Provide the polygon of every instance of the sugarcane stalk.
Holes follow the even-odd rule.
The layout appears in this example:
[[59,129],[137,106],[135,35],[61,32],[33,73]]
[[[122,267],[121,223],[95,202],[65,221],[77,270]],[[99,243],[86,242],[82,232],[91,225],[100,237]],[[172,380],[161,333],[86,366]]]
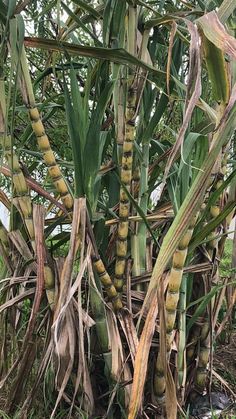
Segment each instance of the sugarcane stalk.
[[11,136],[7,134],[6,130],[7,130],[6,118],[5,87],[4,80],[2,77],[0,80],[0,140],[3,150],[3,154],[11,171],[12,175],[12,181],[14,186],[16,197],[13,201],[16,205],[17,203],[20,212],[28,234],[34,248],[34,228],[32,214],[32,208],[29,190],[17,156],[13,148],[12,140]]
[[178,385],[181,390],[181,395],[183,399],[186,377],[186,304],[187,282],[187,275],[185,274],[182,278],[182,282],[180,287],[179,310],[179,319],[178,323],[179,335],[178,349],[177,358],[178,382]]
[[[141,147],[142,147],[142,158],[140,168],[137,164],[133,173],[133,183],[134,193],[137,193],[138,197],[133,197],[137,199],[140,208],[145,216],[147,215],[148,203],[148,190],[149,160],[150,138],[143,135]],[[147,228],[144,222],[140,222],[134,229],[134,233],[131,238],[131,251],[133,262],[133,267],[132,271],[134,276],[142,275],[146,270],[146,254]],[[147,48],[149,37],[149,31],[145,30],[142,36],[142,42],[140,48],[140,54],[143,61],[147,60]],[[146,75],[142,74],[140,78],[143,90],[144,88]],[[145,284],[138,284],[136,290],[142,290],[145,288]],[[142,94],[139,94],[138,101],[140,104]],[[142,112],[145,112],[144,108]]]
[[196,350],[197,342],[199,341],[201,332],[201,328],[200,325],[196,324],[191,333],[190,339],[189,339],[190,341],[187,348],[186,353],[187,366],[190,366],[193,360]]
[[55,310],[56,302],[56,295],[55,280],[55,276],[54,271],[49,265],[46,260],[44,267],[44,282],[47,299],[51,310],[53,311]]
[[[139,276],[140,276],[141,268],[141,264],[139,250],[139,245],[137,233],[138,231],[138,222],[133,222],[131,225],[131,229],[133,230],[133,234],[131,236],[131,253],[133,262],[132,267],[132,273],[134,277]],[[137,162],[137,164],[133,171],[132,184],[132,195],[137,202],[139,199],[139,195],[140,175],[140,171],[139,167]],[[134,288],[138,291],[142,291],[143,287],[143,284],[136,284]],[[137,214],[136,208],[132,208],[132,217],[128,217],[130,218],[134,218]]]
[[36,106],[35,99],[33,91],[32,84],[29,72],[27,60],[25,50],[23,46],[21,57],[21,66],[20,87],[23,99],[28,111],[33,131],[37,139],[38,145],[41,152],[42,152],[44,161],[48,169],[49,174],[51,177],[56,190],[60,195],[64,205],[68,211],[71,211],[73,207],[73,199],[70,193],[67,185],[64,179],[60,169],[56,161],[54,153],[51,147],[49,139],[47,135],[39,112]]
[[[200,344],[197,369],[195,380],[195,385],[198,391],[203,392],[205,388],[206,384],[207,374],[207,367],[211,350],[210,345],[210,334],[209,319],[206,319],[202,327],[201,333]],[[212,191],[219,189],[223,182],[223,178],[226,173],[226,168],[227,160],[225,155],[222,160],[221,165],[219,172],[216,176],[216,180],[213,186]],[[210,213],[211,221],[215,218],[220,214],[221,206],[221,200],[222,196],[220,196],[216,202],[210,208]],[[208,242],[206,247],[211,258],[213,256],[214,252],[218,253],[218,240],[214,238]],[[215,237],[217,234],[217,229],[210,234],[208,238]],[[211,302],[213,307],[214,302],[214,298]]]
[[[121,292],[123,287],[124,275],[126,263],[127,249],[128,225],[129,225],[128,220],[130,209],[129,199],[124,189],[121,186],[120,193],[119,215],[118,236],[116,246],[116,255],[115,276],[114,283],[117,291]],[[132,83],[128,90],[126,117],[126,133],[123,145],[122,165],[121,172],[121,181],[125,186],[129,192],[131,187],[133,155],[133,144],[135,136],[135,127],[133,119],[135,114],[136,92],[136,88]]]
[[93,260],[93,265],[98,275],[101,282],[105,289],[107,295],[110,301],[111,301],[115,312],[117,312],[122,309],[123,305],[119,294],[116,289],[110,276],[106,270],[106,269],[100,257],[96,258],[94,255]]
[[[217,230],[214,230],[208,237],[209,240],[206,247],[211,258],[213,255],[213,253],[216,248],[217,250],[218,245],[218,241],[215,237],[217,234]],[[221,197],[219,197],[217,201],[210,208],[210,221],[214,220],[220,213],[220,209]],[[218,180],[217,178],[214,186],[213,184],[212,192],[220,188],[223,182],[222,178],[223,172],[222,172],[217,176]],[[223,165],[222,170],[224,170],[224,166]]]
[[[90,296],[91,308],[95,322],[96,334],[97,336],[96,341],[98,341],[100,345],[101,351],[104,361],[104,372],[106,377],[110,392],[117,392],[117,398],[123,400],[124,396],[124,388],[118,389],[116,388],[117,382],[112,373],[112,348],[108,329],[109,325],[104,304],[101,297],[102,291],[101,283],[98,276],[95,271],[94,279],[96,285],[96,289],[91,282],[89,288]],[[124,410],[125,404],[121,402]]]
[[202,327],[200,338],[200,347],[198,357],[198,363],[195,380],[195,385],[198,391],[202,392],[205,388],[207,376],[207,367],[209,359],[211,347],[210,349],[210,336],[209,325],[207,321]]
[[88,235],[91,241],[92,245],[91,257],[92,257],[93,266],[95,273],[95,278],[99,278],[101,283],[104,287],[107,295],[113,306],[115,313],[122,309],[123,305],[119,294],[118,294],[113,282],[105,267],[105,266],[99,254],[96,243],[92,226],[90,220],[88,212],[87,213],[87,227]]
[[[123,144],[122,155],[121,171],[120,175],[122,184],[124,184],[125,188],[130,192],[131,188],[133,156],[133,148],[135,136],[135,122],[136,110],[137,88],[137,79],[131,71],[128,78],[128,86],[125,117],[125,136]],[[119,214],[119,220],[116,247],[116,257],[114,283],[117,291],[122,292],[123,287],[127,253],[128,242],[127,241],[129,224],[128,219],[130,211],[130,204],[128,196],[121,185],[120,191]],[[129,5],[128,24],[128,51],[132,53],[136,54],[136,27],[137,12],[136,7]]]
[[[203,44],[205,52],[205,57],[210,79],[212,82],[212,88],[214,99],[218,102],[217,117],[217,124],[221,119],[229,99],[231,82],[230,77],[230,73],[227,69],[225,58],[223,52],[207,40],[203,40]],[[195,381],[196,386],[202,391],[204,391],[207,374],[207,367],[210,351],[210,331],[208,322],[205,322],[202,329],[201,338],[199,358]],[[217,249],[217,240],[209,240],[207,248],[211,258],[213,255],[214,249]],[[219,201],[216,204],[210,208],[210,214],[213,219],[219,215],[220,210]],[[224,173],[226,166],[223,158],[222,169]],[[213,140],[214,142],[214,135]]]
[[[146,250],[147,230],[146,226],[144,222],[140,222],[137,226],[137,231],[134,237],[133,242],[134,245],[136,240],[137,242],[136,246],[137,248],[136,256],[139,260],[135,262],[135,257],[134,260],[134,266],[137,265],[137,268],[133,275],[137,276],[142,275],[146,270]],[[148,186],[148,175],[149,155],[149,151],[150,141],[146,141],[143,145],[143,158],[141,168],[140,178],[139,199],[139,205],[145,215],[147,214],[148,200],[148,192],[147,194]]]
[[112,358],[111,347],[109,339],[108,326],[106,312],[104,304],[101,297],[102,291],[101,283],[99,277],[95,271],[94,279],[97,288],[96,290],[91,282],[89,288],[90,296],[91,308],[95,322],[97,338],[99,342],[104,360],[105,366],[104,370],[107,378],[108,384],[111,385],[112,378],[111,376],[112,362]]
[[[191,239],[198,215],[197,213],[191,222],[187,231],[182,238],[173,256],[172,262],[172,266],[170,272],[165,304],[166,318],[166,343],[167,352],[166,354],[167,360],[168,362],[171,350],[171,345],[173,341],[173,331],[177,314],[177,307],[179,299],[179,295],[183,274],[183,270],[187,255],[188,251],[188,246]],[[159,352],[157,357],[155,374],[154,379],[154,388],[155,394],[160,402],[163,401],[165,394],[165,379],[163,361]]]
[[[4,79],[0,79],[0,99],[1,97],[0,106],[0,134],[4,155],[12,174],[12,179],[15,190],[15,195],[13,202],[18,208],[20,212],[32,245],[34,251],[35,247],[35,238],[32,209],[32,204],[30,195],[30,191],[28,186],[17,156],[14,150],[11,136],[6,134],[6,112]],[[51,308],[53,307],[55,295],[54,284],[55,286],[54,273],[47,263],[45,263],[44,273],[45,277],[45,286],[48,299]],[[1,226],[1,238],[4,233],[3,226]],[[5,245],[6,243],[6,236],[5,238]]]
[[[194,357],[197,353],[197,345],[201,337],[201,325],[196,324],[191,333],[187,347],[184,354],[180,355],[178,352],[178,368],[179,386],[183,385],[185,377],[183,373],[185,358],[186,360],[186,367],[190,367],[193,361]],[[205,199],[201,206],[200,215],[204,212],[206,207],[206,203],[209,198],[209,194],[211,193],[211,189],[214,183],[215,175],[211,174],[209,181],[209,185],[208,190],[206,194]],[[186,298],[185,292],[180,294],[182,299]],[[181,317],[186,316],[185,311],[184,311]],[[186,301],[181,303],[186,307]],[[215,210],[216,212],[215,208],[212,208],[212,214]],[[181,335],[179,339],[184,339]],[[204,225],[208,224],[204,221]],[[183,322],[183,319],[179,321]],[[181,331],[181,325],[180,328]],[[186,334],[185,337],[186,340]]]

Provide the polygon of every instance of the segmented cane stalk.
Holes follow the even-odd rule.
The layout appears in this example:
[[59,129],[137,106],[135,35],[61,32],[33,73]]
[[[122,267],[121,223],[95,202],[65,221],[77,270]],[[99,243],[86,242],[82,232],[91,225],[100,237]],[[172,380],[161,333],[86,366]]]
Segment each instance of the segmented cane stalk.
[[[201,334],[199,354],[198,359],[198,363],[195,380],[195,385],[198,391],[203,392],[205,388],[206,384],[207,374],[207,367],[209,359],[210,351],[210,336],[209,321],[207,317],[202,327]],[[216,177],[215,185],[213,184],[212,191],[219,189],[222,184],[224,175],[226,172],[226,161],[223,157],[220,170]],[[217,230],[215,230],[207,237],[213,239],[208,242],[206,247],[211,258],[216,248],[217,253],[218,245],[218,241],[215,237],[217,234]],[[215,218],[220,214],[220,209],[221,195],[213,206],[210,207],[210,213],[211,221]]]
[[43,154],[44,161],[48,169],[49,174],[57,191],[60,195],[63,202],[67,210],[72,210],[73,204],[73,199],[70,193],[67,185],[63,177],[60,169],[56,161],[54,153],[51,148],[51,146],[43,124],[38,110],[36,106],[35,101],[31,80],[29,72],[27,60],[24,48],[23,49],[21,59],[21,69],[22,73],[20,86],[24,102],[28,109],[29,115],[31,122],[32,128],[37,139],[38,145],[40,150]]
[[[4,155],[12,172],[13,183],[17,197],[13,201],[17,202],[18,207],[20,211],[27,230],[30,238],[33,249],[35,249],[35,240],[33,220],[32,213],[32,204],[30,196],[28,187],[17,157],[11,145],[11,136],[6,136],[4,143]],[[54,274],[50,267],[46,263],[44,268],[45,274],[45,287],[48,300],[51,308],[53,308],[54,301],[55,295],[55,290],[51,288],[54,287]],[[1,226],[1,237],[3,232]]]
[[[216,249],[218,244],[217,241],[218,240],[214,237],[217,235],[217,230],[215,230],[208,236],[208,240],[209,239],[213,238],[207,242],[207,249],[210,256],[212,257],[214,249]],[[220,205],[221,197],[219,197],[215,204],[210,207],[210,213],[211,221],[215,219],[220,213]],[[223,175],[219,173],[217,177],[219,177],[218,178],[213,186],[212,191],[219,189],[223,182],[222,177]]]
[[[6,115],[5,92],[4,80],[0,79],[0,95],[1,99],[0,106],[0,138],[3,149],[4,156],[12,173],[12,178],[15,198],[13,200],[14,203],[18,208],[20,212],[31,242],[33,249],[35,249],[35,236],[32,212],[32,205],[29,188],[28,187],[22,170],[19,161],[12,144],[12,139],[10,135],[6,135],[6,120],[5,122]],[[50,306],[52,306],[52,301],[54,301],[54,290],[47,291],[47,283],[52,284],[54,275],[51,269],[45,264],[45,286]],[[1,222],[0,227],[0,239],[5,248],[9,247],[7,232]]]
[[[133,147],[135,135],[135,122],[134,120],[135,116],[136,94],[136,84],[133,78],[129,87],[128,92],[126,112],[126,122],[125,137],[123,145],[123,149],[121,173],[121,181],[129,192],[131,188],[132,171],[133,153]],[[121,292],[123,287],[125,267],[126,266],[127,246],[128,227],[129,225],[128,220],[130,209],[130,204],[129,199],[123,187],[121,187],[120,192],[119,217],[118,236],[116,246],[116,256],[115,273],[114,284],[118,292]]]
[[[125,116],[125,136],[123,140],[122,157],[120,178],[121,176],[121,181],[129,193],[131,190],[132,169],[133,159],[133,148],[135,136],[135,122],[136,110],[137,88],[137,78],[134,74],[134,70],[130,70],[128,76],[126,105]],[[130,204],[128,196],[121,185],[120,192],[119,215],[119,220],[116,247],[116,260],[115,269],[114,284],[118,292],[122,292],[124,280],[124,276],[126,264],[127,252],[127,246],[128,228],[129,226],[128,219],[130,211]],[[127,49],[131,54],[136,55],[137,51],[137,8],[135,4],[129,4],[128,10],[127,29]]]
[[189,366],[193,360],[194,356],[196,352],[196,348],[197,342],[198,342],[200,337],[201,331],[200,325],[196,324],[191,333],[190,343],[189,344],[187,348],[186,353],[187,365]]
[[[145,250],[144,252],[144,256],[140,257],[139,237],[138,232],[139,227],[138,223],[133,222],[131,225],[131,230],[132,228],[133,233],[131,236],[131,250],[132,258],[133,262],[132,271],[133,276],[139,276],[141,273],[141,259],[146,256],[145,255]],[[134,199],[138,202],[139,197],[140,175],[140,169],[138,165],[134,168],[133,172],[132,181],[132,195]],[[142,291],[143,289],[143,284],[136,284],[134,288],[138,291]],[[132,211],[132,216],[133,216],[137,215],[137,211],[133,206]]]
[[205,388],[207,375],[207,365],[209,360],[210,350],[210,334],[208,322],[203,325],[201,332],[200,347],[198,358],[198,363],[195,380],[195,385],[198,391],[202,392]]
[[[170,355],[171,350],[171,346],[173,339],[173,331],[175,323],[177,311],[176,312],[179,299],[179,293],[183,274],[183,270],[188,251],[188,246],[192,236],[194,227],[198,216],[198,214],[196,214],[189,226],[187,231],[179,243],[178,247],[173,255],[171,271],[170,271],[168,287],[166,297],[165,307],[166,313],[166,336],[167,358],[167,362]],[[161,402],[164,398],[165,390],[165,380],[163,364],[161,357],[159,352],[156,363],[156,369],[154,379],[154,390],[157,397]]]
[[3,77],[0,80],[0,140],[3,150],[3,154],[12,173],[12,179],[15,191],[14,192],[17,197],[13,201],[18,207],[22,217],[24,223],[33,247],[34,247],[34,228],[32,216],[32,208],[30,196],[28,187],[26,183],[24,175],[20,166],[18,158],[13,148],[11,136],[7,134],[6,114],[5,91],[5,83]]
[[3,137],[3,142],[4,156],[12,173],[12,179],[15,191],[15,197],[13,201],[18,207],[22,216],[24,222],[31,241],[34,247],[34,229],[32,215],[32,209],[31,200],[28,187],[26,183],[24,175],[22,171],[19,163],[18,158],[13,149],[11,143],[11,137],[9,136]]
[[[189,344],[186,349],[186,356],[187,366],[191,365],[191,363],[193,360],[195,353],[196,355],[196,350],[197,344],[199,340],[201,332],[201,326],[197,324],[196,324],[194,328],[191,331],[190,343]],[[204,201],[201,206],[200,213],[200,219],[202,214],[205,211],[206,207],[206,202],[209,197],[209,193],[210,192],[206,193],[206,197]],[[212,182],[211,180],[210,186],[212,186]],[[202,224],[205,225],[206,223]]]
[[47,264],[45,264],[44,267],[44,281],[45,289],[47,297],[48,302],[50,307],[53,312],[55,308],[56,291],[55,288],[55,278],[54,273],[50,266]]
[[108,297],[111,301],[114,309],[116,312],[122,309],[123,305],[120,297],[112,281],[112,280],[106,270],[101,258],[98,259],[94,258],[93,263],[95,269],[99,277],[101,282],[104,287]]

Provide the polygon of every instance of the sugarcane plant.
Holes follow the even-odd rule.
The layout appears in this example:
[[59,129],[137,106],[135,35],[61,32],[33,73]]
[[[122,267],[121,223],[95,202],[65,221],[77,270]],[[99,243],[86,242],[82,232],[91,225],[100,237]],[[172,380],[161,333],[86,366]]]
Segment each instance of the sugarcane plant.
[[[177,418],[192,409],[196,395],[212,392],[212,375],[217,338],[232,313],[235,295],[229,301],[228,292],[234,290],[234,277],[222,278],[220,268],[229,229],[235,213],[235,182],[236,74],[235,3],[229,0],[217,0],[217,13],[212,2],[155,2],[128,0],[49,2],[34,0],[30,3],[0,0],[0,115],[1,179],[0,200],[8,215],[7,223],[0,214],[0,328],[1,332],[0,347],[0,409],[6,417],[82,417],[135,418],[140,416]],[[221,324],[218,315],[226,305],[226,315]]]

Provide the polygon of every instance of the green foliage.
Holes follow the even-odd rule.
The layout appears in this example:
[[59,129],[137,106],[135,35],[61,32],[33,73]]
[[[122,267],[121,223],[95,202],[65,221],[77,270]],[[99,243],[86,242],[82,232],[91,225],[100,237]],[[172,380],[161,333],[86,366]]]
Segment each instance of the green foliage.
[[231,277],[234,272],[235,274],[235,268],[232,268],[232,258],[233,244],[233,240],[229,239],[227,239],[225,244],[223,256],[220,263],[220,275],[223,277],[228,276],[226,277]]

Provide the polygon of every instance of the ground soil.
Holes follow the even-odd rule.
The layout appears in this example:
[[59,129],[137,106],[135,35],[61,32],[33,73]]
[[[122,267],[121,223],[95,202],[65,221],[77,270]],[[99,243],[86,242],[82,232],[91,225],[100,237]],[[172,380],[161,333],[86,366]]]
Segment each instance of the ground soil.
[[215,350],[214,357],[214,369],[219,375],[222,379],[222,381],[217,378],[217,380],[213,375],[213,385],[216,389],[226,393],[230,397],[232,401],[232,405],[220,416],[223,418],[231,419],[236,419],[236,332],[224,336],[224,343],[218,344]]

